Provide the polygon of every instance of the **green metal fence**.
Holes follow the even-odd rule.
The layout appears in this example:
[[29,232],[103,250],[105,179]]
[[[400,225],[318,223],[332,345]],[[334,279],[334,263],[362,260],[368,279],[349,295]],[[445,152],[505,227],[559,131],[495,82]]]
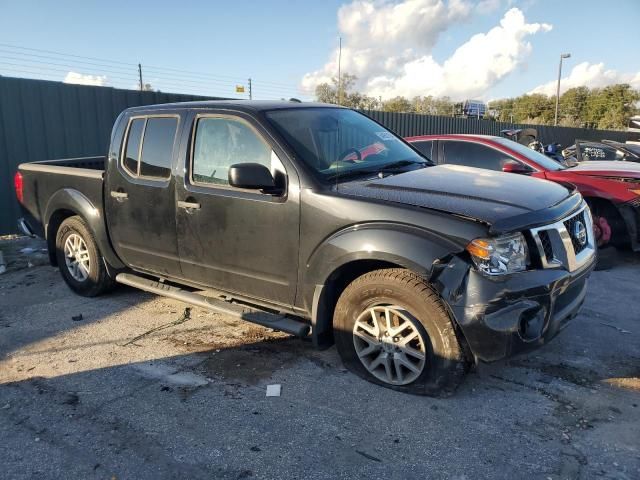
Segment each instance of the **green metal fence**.
[[[101,87],[73,85],[49,81],[0,77],[0,235],[15,232],[19,210],[13,191],[12,180],[18,164],[24,162],[58,158],[88,156],[105,154],[113,121],[122,110],[131,106],[208,99],[213,98],[155,92],[144,92]],[[443,133],[469,133],[499,135],[500,130],[508,128],[522,128],[530,125],[518,125],[481,120],[374,111],[364,111],[370,116],[402,136]],[[605,138],[622,141],[632,138],[630,134],[622,132],[531,125],[545,142],[558,142],[564,145],[572,144],[576,138],[599,140]]]
[[6,77],[0,76],[0,235],[17,232],[16,222],[20,212],[13,190],[13,179],[18,163],[59,158],[101,155],[106,154],[111,130],[114,121],[121,111],[131,106],[186,101],[213,99],[209,97],[203,97],[147,91],[126,90],[103,87],[73,85],[57,82]]

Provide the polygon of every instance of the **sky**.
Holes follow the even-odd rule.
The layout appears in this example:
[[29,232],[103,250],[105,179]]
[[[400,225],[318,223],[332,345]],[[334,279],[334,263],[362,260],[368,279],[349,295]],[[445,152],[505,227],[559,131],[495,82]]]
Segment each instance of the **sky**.
[[560,53],[572,54],[563,64],[563,89],[575,86],[601,87],[608,84],[626,82],[640,89],[640,57],[637,38],[640,21],[640,0],[390,0],[340,1],[336,0],[190,1],[59,1],[0,0],[0,75],[24,77],[131,88],[138,87],[138,62],[142,65],[143,82],[160,91],[230,97],[248,97],[235,91],[236,84],[247,86],[251,77],[253,99],[293,98],[311,99],[316,85],[337,75],[338,37],[342,38],[341,69],[358,77],[356,89],[376,97],[428,95],[490,100],[534,92],[554,94]]

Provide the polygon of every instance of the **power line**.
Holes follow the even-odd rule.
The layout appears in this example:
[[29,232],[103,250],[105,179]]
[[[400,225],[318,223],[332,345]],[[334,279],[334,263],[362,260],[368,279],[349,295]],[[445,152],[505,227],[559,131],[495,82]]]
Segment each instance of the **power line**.
[[[123,67],[115,65],[125,65],[131,67],[134,72],[138,64],[100,58],[70,54],[57,51],[31,48],[2,43],[0,43],[0,47],[42,53],[64,57],[74,58],[76,62],[88,65],[103,67],[102,70],[107,71],[114,68],[123,69]],[[162,73],[163,75],[172,76],[178,78],[190,78],[210,81],[214,79],[220,83],[233,81],[233,83],[237,83],[242,76],[235,76],[218,74],[214,75],[207,73],[167,67],[162,67],[145,64],[145,71]],[[294,89],[297,91],[311,93],[311,89],[306,89],[300,86],[269,81],[262,81],[258,80],[258,83],[274,87],[280,87],[289,91]],[[48,56],[31,53],[26,53],[18,51],[10,51],[4,50],[3,52],[15,55],[65,61],[65,58],[52,58]],[[93,60],[89,63],[85,60]],[[75,65],[71,68],[78,68]],[[257,79],[253,79],[254,84]]]

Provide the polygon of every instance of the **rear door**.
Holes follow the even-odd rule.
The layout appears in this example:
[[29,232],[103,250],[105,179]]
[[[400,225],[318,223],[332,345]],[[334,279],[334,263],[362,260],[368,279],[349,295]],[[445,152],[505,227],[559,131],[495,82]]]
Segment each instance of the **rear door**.
[[180,276],[175,216],[175,183],[172,173],[172,167],[179,136],[180,114],[164,114],[158,115],[153,114],[128,117],[125,121],[124,140],[117,159],[110,159],[105,186],[105,205],[110,234],[116,252],[127,265],[146,271],[173,276]]
[[[299,226],[299,186],[297,174],[286,156],[266,130],[249,116],[241,113],[220,113],[195,114],[190,121],[192,128],[189,147],[185,152],[187,168],[184,177],[179,182],[177,193],[177,224],[180,256],[184,276],[193,281],[243,295],[289,306],[294,303],[298,264]],[[270,169],[282,191],[276,195],[231,187],[228,182],[228,170],[231,165],[246,162],[262,163]]]

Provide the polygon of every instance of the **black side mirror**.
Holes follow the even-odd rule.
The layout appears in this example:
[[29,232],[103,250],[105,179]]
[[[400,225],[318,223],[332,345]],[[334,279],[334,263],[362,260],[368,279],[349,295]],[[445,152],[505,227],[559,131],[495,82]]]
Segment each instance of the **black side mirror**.
[[250,189],[275,190],[275,181],[269,169],[264,165],[257,163],[242,163],[231,165],[228,171],[228,181],[231,186],[238,188]]

